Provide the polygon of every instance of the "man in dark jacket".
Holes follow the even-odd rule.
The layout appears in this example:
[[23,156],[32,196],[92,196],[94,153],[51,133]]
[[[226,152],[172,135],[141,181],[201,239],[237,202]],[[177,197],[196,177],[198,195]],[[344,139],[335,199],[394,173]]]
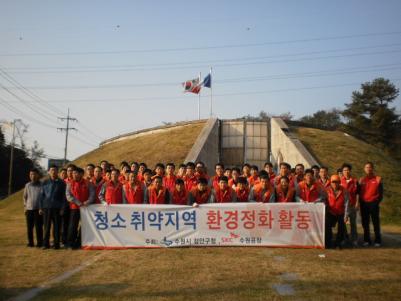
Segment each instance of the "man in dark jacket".
[[43,214],[44,220],[44,227],[45,231],[43,245],[43,249],[47,249],[50,248],[50,231],[53,227],[53,236],[54,242],[53,246],[56,250],[60,248],[60,232],[61,218],[63,214],[64,209],[66,205],[66,186],[65,182],[58,177],[58,170],[57,166],[51,166],[48,171],[49,175],[49,179],[45,180],[42,185],[42,190],[43,196],[40,203],[40,214]]

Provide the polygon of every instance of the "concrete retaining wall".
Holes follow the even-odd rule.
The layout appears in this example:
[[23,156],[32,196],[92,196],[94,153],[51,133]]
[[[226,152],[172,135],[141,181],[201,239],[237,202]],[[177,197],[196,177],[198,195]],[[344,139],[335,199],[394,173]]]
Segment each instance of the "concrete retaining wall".
[[296,136],[290,132],[288,127],[284,121],[280,118],[271,118],[271,157],[272,163],[277,165],[281,162],[286,162],[294,166],[298,163],[304,164],[306,168],[308,168],[315,164],[318,165],[318,163]]
[[195,142],[195,143],[189,152],[184,162],[185,163],[190,162],[203,161],[207,168],[209,173],[213,174],[214,169],[214,165],[218,162],[219,158],[219,120],[215,118],[210,118],[206,123],[204,127]]

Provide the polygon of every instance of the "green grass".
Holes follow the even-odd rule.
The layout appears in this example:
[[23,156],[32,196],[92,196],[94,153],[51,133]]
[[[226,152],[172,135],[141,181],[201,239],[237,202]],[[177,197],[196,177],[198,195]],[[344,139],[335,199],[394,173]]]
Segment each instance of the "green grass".
[[383,179],[385,192],[382,204],[382,212],[383,222],[390,224],[396,224],[401,225],[401,174],[399,170],[401,163],[388,156],[384,151],[351,136],[347,136],[343,132],[337,131],[328,131],[310,128],[301,128],[293,129],[301,141],[320,163],[328,167],[330,173],[335,173],[337,169],[345,162],[352,164],[354,176],[359,177],[363,175],[363,169],[365,161],[372,161],[375,165],[376,171]]

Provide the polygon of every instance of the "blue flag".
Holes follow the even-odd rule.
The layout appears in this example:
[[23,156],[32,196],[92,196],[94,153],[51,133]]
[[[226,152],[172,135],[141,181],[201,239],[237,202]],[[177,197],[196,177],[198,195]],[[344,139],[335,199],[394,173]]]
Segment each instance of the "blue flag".
[[209,88],[211,88],[211,75],[210,73],[204,78],[203,82],[203,86]]

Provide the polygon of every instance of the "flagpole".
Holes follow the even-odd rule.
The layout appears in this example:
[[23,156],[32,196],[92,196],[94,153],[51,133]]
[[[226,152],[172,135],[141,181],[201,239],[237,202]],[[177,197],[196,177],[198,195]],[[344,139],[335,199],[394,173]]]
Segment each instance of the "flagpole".
[[[212,83],[210,86],[210,116],[211,118],[213,114],[213,110],[212,101],[213,101],[212,94],[213,96],[212,91]],[[210,67],[210,78],[212,81],[212,67]]]
[[[198,120],[200,120],[200,103],[201,95],[201,91],[199,91],[198,96]],[[199,86],[201,82],[201,71],[199,74]]]

